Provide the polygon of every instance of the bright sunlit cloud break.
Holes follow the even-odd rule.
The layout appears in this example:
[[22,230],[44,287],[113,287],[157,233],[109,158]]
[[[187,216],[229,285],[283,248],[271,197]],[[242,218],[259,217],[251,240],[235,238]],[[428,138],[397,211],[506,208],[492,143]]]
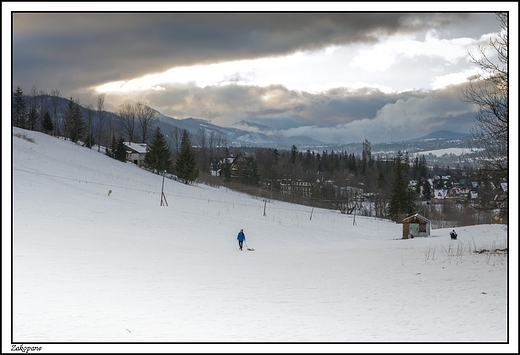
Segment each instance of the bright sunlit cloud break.
[[[148,90],[161,90],[167,85],[183,85],[190,84],[200,87],[233,85],[248,85],[265,87],[271,85],[281,85],[291,90],[314,92],[321,92],[337,87],[359,88],[359,83],[377,82],[378,72],[387,71],[400,62],[420,56],[438,56],[445,64],[436,69],[444,74],[441,81],[436,77],[429,79],[427,75],[416,80],[413,87],[425,89],[434,89],[461,82],[460,78],[467,74],[445,71],[447,67],[461,60],[466,60],[468,47],[475,44],[472,39],[439,40],[435,31],[429,31],[424,41],[419,41],[407,36],[399,36],[388,42],[371,47],[361,46],[331,46],[315,51],[300,52],[287,56],[233,61],[204,65],[177,67],[162,73],[152,74],[126,81],[118,81],[104,84],[97,87],[98,92],[124,92]],[[387,92],[408,90],[409,85],[403,86],[399,80],[367,86]]]

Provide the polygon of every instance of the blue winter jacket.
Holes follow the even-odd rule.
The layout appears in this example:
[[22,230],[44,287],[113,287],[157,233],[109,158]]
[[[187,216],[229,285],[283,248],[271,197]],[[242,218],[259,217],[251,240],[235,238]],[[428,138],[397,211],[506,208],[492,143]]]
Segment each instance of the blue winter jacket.
[[237,235],[237,240],[239,241],[243,241],[245,240],[245,236],[243,232],[239,232],[238,237]]

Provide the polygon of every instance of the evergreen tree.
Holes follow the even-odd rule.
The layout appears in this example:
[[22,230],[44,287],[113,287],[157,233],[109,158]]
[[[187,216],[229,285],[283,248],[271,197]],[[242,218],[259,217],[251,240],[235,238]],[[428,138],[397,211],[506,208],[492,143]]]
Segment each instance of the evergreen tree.
[[427,178],[428,176],[428,169],[425,156],[424,157],[424,153],[421,157],[419,164],[419,176],[423,178]]
[[249,185],[257,186],[260,180],[258,170],[258,165],[256,161],[253,157],[246,157],[245,168],[239,170],[239,182]]
[[118,139],[116,140],[115,134],[114,136],[113,134],[112,140],[111,147],[106,149],[106,155],[117,160],[124,162],[126,161],[126,148],[124,144],[124,140],[122,136]]
[[46,133],[52,132],[54,129],[54,125],[51,117],[48,111],[46,111],[44,115],[44,118],[42,124],[43,131]]
[[249,163],[250,172],[248,182],[248,184],[255,186],[258,186],[260,181],[259,170],[257,161],[251,157],[251,161]]
[[291,149],[291,163],[294,164],[296,163],[296,159],[298,152],[298,150],[296,146],[294,144]]
[[162,133],[159,127],[156,127],[150,144],[144,160],[145,165],[149,168],[157,170],[160,173],[166,171],[171,173],[173,170],[173,166],[172,155],[167,143],[165,137]]
[[25,128],[26,124],[27,117],[27,108],[22,89],[18,86],[14,94],[12,114],[12,124],[17,127]]
[[224,179],[229,181],[231,177],[231,165],[233,165],[229,162],[228,155],[226,155],[226,159],[225,157],[221,167],[221,175]]
[[424,198],[428,200],[430,200],[432,197],[432,192],[430,184],[428,180],[426,179],[425,178],[423,185],[423,191],[422,193]]
[[28,116],[26,128],[30,130],[35,130],[38,114],[36,108],[34,106],[30,108]]
[[415,207],[413,190],[409,188],[407,173],[407,169],[405,167],[405,158],[400,150],[394,160],[392,188],[389,205],[389,214],[391,219],[397,222],[401,220],[401,217],[405,217],[404,214],[409,215],[414,213]]
[[182,180],[187,184],[196,180],[199,174],[196,158],[194,153],[192,150],[190,138],[187,130],[183,130],[181,144],[181,148],[176,160],[176,171],[178,178]]
[[121,136],[115,144],[114,156],[113,157],[117,160],[124,162],[126,162],[126,148],[124,144],[124,138]]
[[65,112],[63,119],[64,119],[65,131],[66,136],[73,142],[77,142],[80,138],[83,132],[85,124],[84,125],[82,114],[78,103],[71,98]]

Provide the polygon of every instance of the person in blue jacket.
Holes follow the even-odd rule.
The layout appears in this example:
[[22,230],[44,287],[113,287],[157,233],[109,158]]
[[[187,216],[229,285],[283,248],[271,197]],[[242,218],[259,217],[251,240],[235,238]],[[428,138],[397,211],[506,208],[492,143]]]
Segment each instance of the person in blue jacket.
[[242,228],[238,234],[237,238],[239,246],[239,249],[242,250],[244,240],[246,239],[244,233]]

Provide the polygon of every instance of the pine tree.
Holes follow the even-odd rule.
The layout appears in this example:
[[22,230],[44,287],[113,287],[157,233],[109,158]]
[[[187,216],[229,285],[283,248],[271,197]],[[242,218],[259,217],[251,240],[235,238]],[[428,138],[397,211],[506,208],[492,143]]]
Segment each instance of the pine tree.
[[257,161],[253,158],[249,158],[251,159],[248,162],[249,173],[248,176],[248,183],[249,185],[258,186],[259,184],[260,179],[258,165]]
[[229,181],[231,177],[231,164],[229,161],[228,156],[225,157],[221,169],[221,175],[224,179]]
[[397,222],[406,214],[407,215],[413,214],[415,209],[414,195],[413,190],[409,188],[407,173],[407,169],[404,165],[405,158],[400,150],[394,160],[392,189],[389,204],[389,215],[391,219]]
[[425,178],[423,185],[423,191],[422,193],[424,198],[428,200],[430,200],[432,197],[432,192],[430,184],[428,180],[426,179]]
[[51,117],[48,111],[46,111],[44,115],[44,118],[42,124],[43,131],[46,133],[52,132],[54,129],[54,125]]
[[30,130],[35,130],[38,114],[36,108],[37,107],[31,107],[29,111],[27,122],[27,126],[26,128]]
[[126,148],[124,144],[124,139],[121,135],[120,137],[116,143],[115,144],[115,149],[113,153],[114,156],[113,157],[117,160],[124,162],[126,161]]
[[191,144],[188,132],[185,130],[183,130],[181,145],[181,148],[176,160],[176,171],[178,178],[182,180],[187,184],[196,180],[199,174],[196,158],[194,152],[192,151]]
[[126,161],[126,148],[124,144],[124,140],[122,136],[120,136],[120,138],[116,140],[115,134],[114,136],[113,134],[112,140],[111,147],[106,149],[106,155],[114,159],[124,162]]
[[252,157],[245,158],[244,168],[239,170],[239,182],[249,185],[258,186],[260,179],[258,171],[258,165],[256,160]]
[[27,108],[22,89],[18,86],[14,95],[13,101],[12,118],[12,124],[17,127],[25,128],[26,124],[27,117]]
[[173,164],[172,157],[170,149],[167,144],[165,137],[162,133],[159,127],[156,128],[144,160],[145,165],[149,168],[157,170],[157,172],[161,173],[165,171],[172,173],[173,169]]
[[296,146],[294,144],[291,149],[291,164],[295,164],[296,163],[296,159],[298,152],[298,150]]
[[67,107],[65,111],[64,118],[65,132],[67,136],[71,141],[76,142],[79,140],[83,132],[85,126],[80,108],[78,103],[77,103],[71,98]]

